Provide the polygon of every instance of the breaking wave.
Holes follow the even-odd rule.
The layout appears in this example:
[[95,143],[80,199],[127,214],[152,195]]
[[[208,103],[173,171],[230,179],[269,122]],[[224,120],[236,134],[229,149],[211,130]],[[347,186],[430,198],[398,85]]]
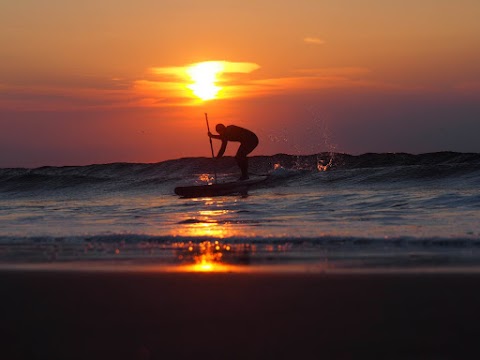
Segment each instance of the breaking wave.
[[[361,155],[352,155],[337,153],[323,153],[311,155],[295,155],[279,154],[271,156],[257,156],[250,158],[250,170],[252,174],[270,175],[268,186],[282,185],[291,182],[305,186],[323,183],[360,184],[364,183],[391,184],[397,182],[408,182],[415,183],[429,181],[466,181],[474,185],[480,185],[480,153],[435,152],[416,155],[404,153],[369,153]],[[8,168],[0,169],[0,193],[6,194],[13,193],[51,191],[90,190],[115,191],[151,188],[163,189],[166,194],[175,186],[181,183],[199,181],[211,178],[215,169],[220,178],[228,179],[238,177],[238,170],[233,158],[227,157],[213,161],[209,158],[185,158],[155,163],[117,163],[82,166],[44,167],[31,169],[21,168]]]

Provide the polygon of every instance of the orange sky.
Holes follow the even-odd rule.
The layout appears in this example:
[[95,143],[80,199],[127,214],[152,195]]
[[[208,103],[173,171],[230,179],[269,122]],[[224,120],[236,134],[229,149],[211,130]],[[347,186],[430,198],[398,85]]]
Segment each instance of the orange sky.
[[[480,3],[475,0],[361,1],[172,1],[52,1],[22,0],[0,4],[0,166],[74,165],[121,161],[152,162],[187,156],[210,156],[203,114],[208,111],[212,124],[220,121],[250,128],[260,136],[260,146],[252,155],[280,153],[310,153],[333,150],[352,153],[373,152],[480,151],[480,143],[476,137],[480,128]],[[206,61],[220,61],[230,66],[219,78],[217,99],[203,102],[194,96],[190,87],[193,80],[178,73],[192,64]],[[237,146],[228,146],[227,155],[233,152]],[[242,71],[230,64],[243,64]]]

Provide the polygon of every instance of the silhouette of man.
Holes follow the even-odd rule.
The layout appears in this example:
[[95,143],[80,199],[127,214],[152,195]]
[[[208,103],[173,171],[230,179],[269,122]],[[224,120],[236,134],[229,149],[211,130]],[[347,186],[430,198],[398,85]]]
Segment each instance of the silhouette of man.
[[253,151],[257,146],[259,141],[256,135],[252,131],[233,125],[226,126],[222,124],[216,124],[216,130],[219,135],[215,135],[209,132],[208,135],[211,138],[222,140],[222,144],[217,155],[217,158],[221,158],[225,152],[228,141],[241,142],[235,157],[237,163],[241,171],[241,175],[240,180],[246,180],[249,178],[248,173],[248,160],[247,155]]

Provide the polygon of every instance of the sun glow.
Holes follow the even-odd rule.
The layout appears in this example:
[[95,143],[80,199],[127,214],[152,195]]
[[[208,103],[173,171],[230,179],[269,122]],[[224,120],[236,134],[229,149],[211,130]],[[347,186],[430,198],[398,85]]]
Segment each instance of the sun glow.
[[[154,78],[136,81],[136,86],[138,91],[145,92],[149,97],[146,103],[159,106],[173,104],[197,104],[199,99],[201,101],[206,101],[214,99],[225,99],[243,96],[247,96],[255,89],[253,83],[246,78],[243,74],[248,74],[260,68],[259,64],[248,62],[237,62],[212,60],[194,63],[183,66],[157,67],[150,68],[150,71]],[[157,99],[159,93],[163,94],[161,100]],[[191,103],[191,99],[197,100]]]
[[187,86],[198,97],[203,100],[210,100],[215,98],[222,87],[215,85],[218,81],[218,76],[224,69],[222,62],[214,61],[209,61],[207,62],[203,62],[193,65],[186,70],[188,74],[194,83]]

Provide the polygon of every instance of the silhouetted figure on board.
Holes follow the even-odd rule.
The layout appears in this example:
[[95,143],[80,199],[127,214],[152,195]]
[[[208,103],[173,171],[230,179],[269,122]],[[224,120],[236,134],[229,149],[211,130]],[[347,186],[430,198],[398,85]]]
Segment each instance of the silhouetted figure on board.
[[222,124],[216,124],[216,130],[219,135],[215,135],[209,132],[208,136],[212,138],[221,140],[222,144],[216,158],[221,158],[225,152],[228,141],[240,142],[240,147],[239,147],[235,157],[237,163],[240,168],[241,172],[240,180],[246,180],[249,178],[248,173],[248,160],[247,155],[253,151],[257,146],[259,141],[256,135],[252,131],[233,125],[226,126]]

